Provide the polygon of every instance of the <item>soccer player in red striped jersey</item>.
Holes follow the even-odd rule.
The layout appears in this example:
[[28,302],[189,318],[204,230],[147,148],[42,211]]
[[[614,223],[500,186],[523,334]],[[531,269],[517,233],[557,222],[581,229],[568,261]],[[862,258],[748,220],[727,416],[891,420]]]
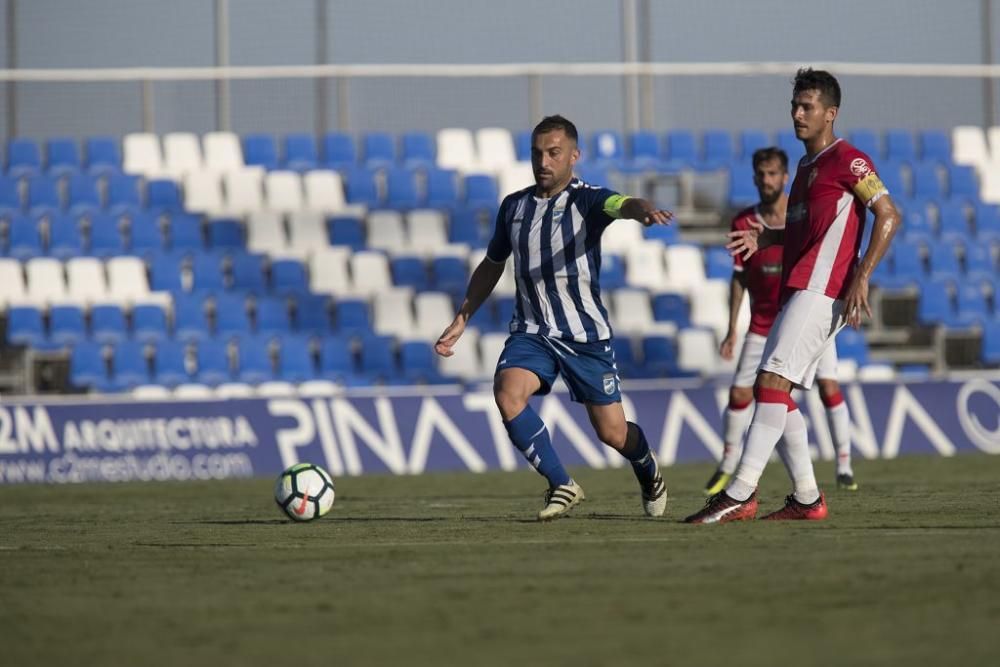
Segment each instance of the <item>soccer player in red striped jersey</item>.
[[[784,438],[786,463],[792,473],[794,489],[782,508],[763,518],[775,520],[794,519],[819,520],[828,516],[825,500],[816,483],[805,435],[805,423],[791,394],[792,387],[811,388],[819,360],[841,326],[860,327],[863,314],[872,317],[868,300],[870,276],[885,253],[899,225],[899,215],[870,158],[833,133],[841,102],[841,90],[836,78],[824,70],[799,69],[794,84],[791,113],[796,135],[803,143],[807,153],[799,163],[788,204],[785,230],[769,230],[756,223],[748,230],[730,232],[729,250],[747,260],[760,248],[783,242],[781,309],[768,336],[753,391],[757,404],[738,469],[724,490],[710,498],[704,509],[686,519],[692,523],[711,523],[755,518],[757,509],[756,487],[767,461],[779,440]],[[874,213],[873,231],[865,256],[858,262],[866,209]]]
[[[738,332],[736,328],[738,315],[745,291],[749,294],[751,314],[749,329],[743,343],[729,396],[729,404],[723,415],[724,452],[718,468],[706,485],[705,495],[714,495],[723,489],[735,471],[742,451],[742,438],[750,417],[754,383],[768,334],[778,313],[781,286],[783,245],[775,244],[759,250],[745,261],[739,254],[733,258],[734,265],[731,283],[730,316],[729,332],[720,347],[720,355],[727,360],[732,360]],[[732,220],[732,231],[749,230],[755,224],[777,230],[784,228],[788,200],[784,190],[788,180],[788,159],[785,152],[775,146],[755,151],[753,155],[754,182],[760,198],[758,203],[739,212]],[[856,490],[850,458],[850,420],[837,380],[837,357],[835,345],[829,345],[820,359],[816,373],[821,399],[826,407],[827,421],[837,449],[837,483],[841,489]]]

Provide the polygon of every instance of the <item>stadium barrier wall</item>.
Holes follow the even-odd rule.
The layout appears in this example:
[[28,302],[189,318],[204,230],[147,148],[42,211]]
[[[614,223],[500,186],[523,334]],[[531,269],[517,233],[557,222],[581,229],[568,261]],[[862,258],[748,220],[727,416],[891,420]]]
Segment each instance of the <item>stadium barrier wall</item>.
[[[417,474],[445,470],[512,470],[526,465],[508,439],[489,391],[463,392],[458,389],[325,398],[299,397],[203,401],[143,401],[29,398],[4,400],[0,408],[0,484],[211,479],[273,475],[294,462],[309,461],[324,465],[335,477],[371,473]],[[975,379],[963,382],[930,382],[914,384],[854,384],[843,387],[852,417],[854,447],[865,458],[892,458],[913,452],[949,456],[962,452],[1000,453],[1000,382]],[[726,399],[725,387],[630,390],[623,400],[627,415],[642,425],[663,464],[711,460],[721,454],[720,422]],[[622,458],[596,441],[582,406],[571,403],[564,392],[538,399],[534,406],[550,428],[555,446],[566,463],[600,468],[622,466]],[[810,427],[810,441],[818,458],[833,459],[834,452],[819,396],[813,391],[800,399]]]

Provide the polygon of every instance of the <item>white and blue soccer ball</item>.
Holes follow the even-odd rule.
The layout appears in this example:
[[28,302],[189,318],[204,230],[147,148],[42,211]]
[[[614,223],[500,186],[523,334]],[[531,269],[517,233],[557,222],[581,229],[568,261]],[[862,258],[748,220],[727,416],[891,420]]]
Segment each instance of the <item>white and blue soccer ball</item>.
[[274,496],[276,502],[286,516],[293,520],[303,522],[317,519],[325,515],[332,508],[335,497],[334,483],[328,472],[318,465],[310,463],[299,463],[284,470],[276,481]]

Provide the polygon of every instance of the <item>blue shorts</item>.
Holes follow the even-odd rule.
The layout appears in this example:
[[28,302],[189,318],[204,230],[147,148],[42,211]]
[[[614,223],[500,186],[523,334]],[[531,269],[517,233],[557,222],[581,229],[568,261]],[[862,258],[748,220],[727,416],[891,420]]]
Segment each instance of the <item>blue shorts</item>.
[[495,373],[513,367],[526,369],[538,376],[542,385],[535,395],[548,395],[556,378],[561,374],[569,389],[571,401],[603,405],[621,402],[620,381],[610,340],[582,343],[550,338],[535,334],[513,333],[507,340],[498,361]]

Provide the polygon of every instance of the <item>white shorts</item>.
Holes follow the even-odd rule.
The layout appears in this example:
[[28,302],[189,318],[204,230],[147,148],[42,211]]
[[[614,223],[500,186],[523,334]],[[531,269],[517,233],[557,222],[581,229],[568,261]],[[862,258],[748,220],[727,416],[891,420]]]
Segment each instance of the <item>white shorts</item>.
[[[828,349],[834,349],[834,338],[841,325],[843,302],[819,293],[798,289],[779,312],[765,344],[759,371],[767,371],[785,378],[797,386],[807,389],[811,388],[819,366]],[[825,361],[824,375],[836,377],[836,356],[831,362]]]
[[[748,331],[744,341],[736,370],[733,377],[732,386],[737,387],[752,388],[755,384],[766,343],[768,337]],[[835,345],[831,344],[827,346],[820,358],[815,374],[817,378],[836,380],[837,374],[838,358]]]

